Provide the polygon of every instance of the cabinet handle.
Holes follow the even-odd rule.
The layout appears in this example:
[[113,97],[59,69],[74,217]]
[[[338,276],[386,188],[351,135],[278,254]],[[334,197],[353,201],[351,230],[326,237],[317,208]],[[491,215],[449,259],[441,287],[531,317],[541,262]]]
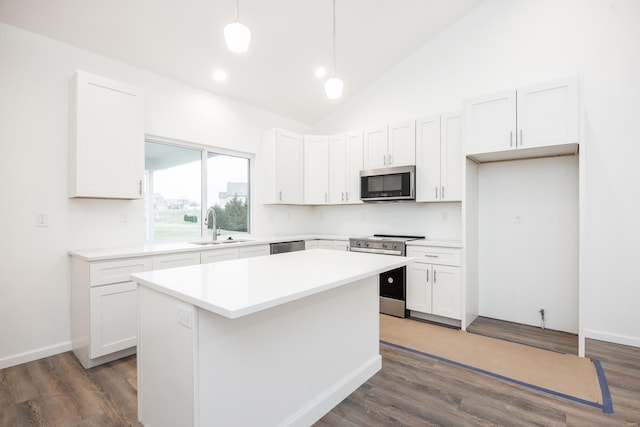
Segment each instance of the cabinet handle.
[[524,145],[523,144],[523,132],[521,128],[520,130],[520,146]]
[[141,178],[139,181],[139,195],[143,195],[143,181]]
[[426,281],[428,284],[429,280],[429,270],[426,270]]
[[425,257],[434,258],[439,258],[439,255],[425,254],[424,255]]
[[280,191],[279,194],[279,201],[282,201],[282,191]]
[[513,131],[510,131],[510,146],[513,146]]
[[435,278],[437,277],[436,274],[437,272],[434,268],[433,275],[433,283],[435,284],[437,279]]
[[444,199],[445,197],[445,188],[446,187],[442,186],[441,191],[441,199]]
[[345,200],[345,194],[343,191],[341,194],[341,201],[344,202]]
[[349,201],[349,193],[347,192],[345,192],[345,201],[349,202],[347,201]]
[[385,155],[383,155],[383,163],[386,167],[387,163],[387,156]]
[[392,157],[390,153],[388,156],[388,165],[391,166],[392,164]]

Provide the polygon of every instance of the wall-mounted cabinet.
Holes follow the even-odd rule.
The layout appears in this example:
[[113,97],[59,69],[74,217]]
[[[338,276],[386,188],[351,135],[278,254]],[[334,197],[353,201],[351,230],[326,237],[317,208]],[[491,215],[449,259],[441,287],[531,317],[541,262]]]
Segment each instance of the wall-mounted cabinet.
[[263,139],[263,167],[265,171],[265,182],[266,188],[263,196],[265,204],[303,204],[303,197],[304,183],[303,139],[301,135],[281,129],[271,129],[264,132]]
[[423,202],[446,201],[460,201],[462,194],[462,116],[459,112],[421,118],[416,121],[416,201]]
[[415,150],[416,144],[415,121],[408,121],[386,126],[368,129],[364,133],[364,169],[370,169],[400,166],[415,165]]
[[77,70],[71,81],[70,88],[69,139],[69,167],[68,188],[69,198],[87,198],[141,199],[144,193],[144,108],[142,91],[135,87]]
[[360,179],[359,174],[363,167],[363,135],[361,131],[356,131],[344,134],[334,135],[329,138],[329,203],[334,204],[348,204],[361,203],[360,198]]
[[526,87],[513,91],[509,91],[467,100],[464,106],[465,130],[465,154],[479,162],[571,154],[577,153],[579,138],[579,104],[577,79],[566,79]]
[[326,136],[314,136],[306,135],[303,137],[304,155],[304,204],[310,204],[314,205],[325,204],[329,203],[329,138]]

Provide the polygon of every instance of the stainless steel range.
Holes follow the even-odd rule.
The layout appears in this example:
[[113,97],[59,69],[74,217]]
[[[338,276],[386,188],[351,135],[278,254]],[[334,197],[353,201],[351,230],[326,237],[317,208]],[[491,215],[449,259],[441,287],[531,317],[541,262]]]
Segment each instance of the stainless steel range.
[[[383,273],[379,275],[380,298],[380,312],[386,314],[393,315],[399,317],[406,317],[407,313],[406,306],[406,266]],[[400,256],[406,256],[406,242],[414,240],[423,239],[425,236],[405,236],[383,235],[375,235],[370,237],[350,238],[350,250],[354,252],[359,252]]]

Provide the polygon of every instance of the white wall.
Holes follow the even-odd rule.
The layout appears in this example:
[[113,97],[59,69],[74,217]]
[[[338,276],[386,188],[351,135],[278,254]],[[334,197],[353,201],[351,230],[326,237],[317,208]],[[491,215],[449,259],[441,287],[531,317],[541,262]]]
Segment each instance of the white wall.
[[640,207],[640,169],[636,166],[640,153],[640,146],[637,142],[637,101],[640,97],[640,50],[635,46],[640,38],[640,1],[630,0],[487,0],[437,38],[424,46],[317,125],[315,132],[334,132],[388,122],[459,107],[462,99],[575,74],[581,77],[581,95],[585,116],[584,149],[586,182],[583,203],[586,235],[581,243],[583,247],[580,298],[580,327],[585,335],[640,346],[640,311],[636,308],[640,297],[640,271],[637,267],[640,251],[640,222],[637,218]]
[[482,164],[479,168],[479,290],[479,313],[484,316],[538,326],[542,324],[539,309],[545,309],[546,328],[578,333],[578,162],[577,155],[551,158]]
[[[0,138],[2,150],[0,157],[0,199],[2,203],[0,215],[0,368],[70,348],[69,261],[66,251],[73,249],[140,244],[144,242],[144,210],[142,201],[86,200],[67,199],[68,86],[71,75],[78,69],[141,87],[145,93],[145,131],[152,135],[256,153],[263,129],[278,126],[300,132],[308,132],[309,126],[256,108],[207,93],[128,65],[0,23]],[[308,231],[310,227],[302,209],[283,207],[265,207],[252,205],[254,231],[263,233]],[[50,224],[48,228],[35,228],[36,212],[48,212]],[[120,213],[128,213],[128,225],[120,225]],[[259,194],[260,188],[259,183],[253,190]]]

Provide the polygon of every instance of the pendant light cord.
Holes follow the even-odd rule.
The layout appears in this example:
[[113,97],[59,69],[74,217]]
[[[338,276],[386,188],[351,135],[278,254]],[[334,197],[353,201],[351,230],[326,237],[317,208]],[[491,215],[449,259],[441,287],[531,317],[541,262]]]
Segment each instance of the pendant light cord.
[[336,2],[337,1],[333,0],[333,51],[333,68],[332,77],[335,77],[336,61],[336,6]]
[[236,0],[236,22],[239,22],[239,0]]

